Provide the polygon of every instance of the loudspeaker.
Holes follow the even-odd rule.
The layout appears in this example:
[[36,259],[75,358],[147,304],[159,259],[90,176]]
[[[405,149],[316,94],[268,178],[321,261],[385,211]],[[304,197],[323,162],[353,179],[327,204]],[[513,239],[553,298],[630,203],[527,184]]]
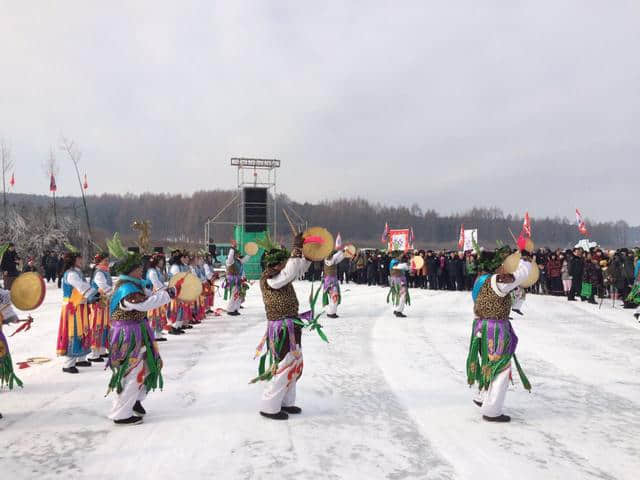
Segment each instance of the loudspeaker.
[[262,232],[266,230],[267,226],[267,188],[243,188],[244,200],[244,212],[245,232]]

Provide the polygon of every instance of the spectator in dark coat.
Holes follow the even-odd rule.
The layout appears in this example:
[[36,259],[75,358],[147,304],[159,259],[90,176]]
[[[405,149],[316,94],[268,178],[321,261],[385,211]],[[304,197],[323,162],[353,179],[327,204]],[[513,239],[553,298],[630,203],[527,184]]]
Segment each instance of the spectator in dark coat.
[[367,282],[367,286],[377,285],[378,258],[374,254],[370,254],[367,258],[366,270]]
[[3,273],[4,287],[6,290],[10,290],[13,282],[18,275],[18,270],[17,270],[19,259],[13,243],[9,243],[8,248],[4,255],[0,264],[0,267]]
[[430,249],[427,253],[427,257],[425,262],[427,269],[427,277],[428,285],[429,289],[438,289],[438,284],[437,280],[438,276],[439,262],[438,257]]
[[62,288],[61,287],[62,278],[64,274],[64,254],[61,253],[58,257],[57,266],[56,265],[57,284],[58,288]]
[[438,256],[438,289],[444,290],[448,288],[447,261],[448,262],[445,252],[441,251]]
[[569,263],[569,274],[572,278],[572,284],[568,299],[570,301],[576,301],[576,295],[580,294],[582,287],[582,282],[584,266],[584,262],[582,256],[582,249],[574,249],[572,258]]

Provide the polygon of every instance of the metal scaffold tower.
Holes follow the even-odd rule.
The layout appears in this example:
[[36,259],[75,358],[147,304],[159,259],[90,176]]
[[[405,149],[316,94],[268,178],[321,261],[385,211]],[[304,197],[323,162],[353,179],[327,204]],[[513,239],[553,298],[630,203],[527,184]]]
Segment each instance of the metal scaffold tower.
[[[233,157],[230,161],[231,166],[236,168],[237,176],[237,191],[233,198],[215,215],[206,221],[204,227],[204,242],[206,246],[226,244],[233,238],[237,241],[241,253],[245,243],[264,236],[268,232],[273,238],[277,238],[277,170],[281,164],[280,160],[274,159],[239,158]],[[248,264],[245,268],[248,278],[259,273],[259,259],[255,259],[258,263]],[[236,211],[234,220],[230,212],[234,207]]]

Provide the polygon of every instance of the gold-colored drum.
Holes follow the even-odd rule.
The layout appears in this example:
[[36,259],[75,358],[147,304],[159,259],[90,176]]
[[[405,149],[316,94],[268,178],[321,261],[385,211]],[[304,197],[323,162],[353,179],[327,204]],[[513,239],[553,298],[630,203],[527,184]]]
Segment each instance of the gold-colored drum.
[[201,280],[195,275],[190,272],[180,272],[171,277],[169,284],[170,287],[174,287],[179,290],[178,297],[181,300],[185,302],[192,302],[197,300],[202,293],[203,287]]
[[46,292],[45,282],[40,274],[36,272],[27,272],[18,276],[13,282],[10,293],[13,305],[18,309],[24,311],[29,311],[38,308],[43,302]]
[[259,249],[259,246],[254,242],[247,242],[244,246],[245,255],[246,254],[250,256],[254,256],[258,253]]
[[352,259],[356,257],[357,253],[357,249],[355,245],[351,244],[347,244],[344,248],[344,253],[346,258]]
[[304,241],[303,246],[303,254],[306,259],[313,261],[322,261],[333,251],[334,245],[334,240],[333,236],[329,231],[322,227],[311,227],[304,232],[303,237]]

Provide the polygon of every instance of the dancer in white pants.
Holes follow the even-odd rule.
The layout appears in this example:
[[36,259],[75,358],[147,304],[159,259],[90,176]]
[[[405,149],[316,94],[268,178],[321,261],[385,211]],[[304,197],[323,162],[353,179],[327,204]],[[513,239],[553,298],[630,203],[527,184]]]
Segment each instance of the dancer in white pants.
[[337,312],[338,306],[341,302],[340,284],[337,275],[337,269],[338,265],[344,258],[344,250],[340,249],[324,260],[323,279],[323,306],[327,307],[327,317],[332,318],[338,318]]
[[[301,331],[298,299],[292,283],[307,271],[311,262],[302,256],[303,236],[297,235],[294,241],[294,247],[291,255],[285,250],[273,244],[264,244],[265,254],[264,259],[266,268],[260,282],[268,323],[267,330],[257,350],[256,356],[259,355],[266,342],[268,351],[261,360],[261,370],[256,380],[270,380],[262,396],[260,414],[265,417],[280,420],[287,419],[289,414],[298,414],[302,410],[295,405],[296,393],[296,384],[302,373],[303,367],[303,358],[301,348]],[[265,357],[270,354],[274,361],[269,369],[265,370]]]
[[389,303],[390,298],[394,308],[393,312],[396,317],[403,318],[407,316],[403,313],[406,305],[410,305],[410,300],[406,275],[410,268],[406,254],[399,258],[401,259],[395,258],[390,261],[390,276],[389,278],[390,290],[387,297],[387,303]]
[[240,315],[239,309],[243,301],[243,266],[251,257],[248,255],[241,257],[237,254],[237,243],[233,240],[226,262],[226,277],[223,285],[224,291],[224,298],[227,299],[227,314],[233,316]]
[[509,320],[512,304],[510,292],[521,286],[530,286],[532,267],[528,248],[522,252],[522,258],[512,255],[508,257],[509,248],[494,253],[484,252],[480,255],[480,271],[492,271],[496,270],[496,274],[484,274],[479,276],[473,288],[474,310],[475,314],[467,363],[467,374],[469,386],[478,383],[479,391],[473,402],[480,407],[484,420],[494,422],[509,422],[511,417],[503,414],[503,406],[511,374],[511,362],[514,361],[524,387],[530,391],[531,387],[519,364],[515,354],[518,339]]
[[177,294],[174,288],[168,288],[151,293],[152,283],[142,279],[142,257],[138,254],[130,254],[116,267],[120,275],[110,302],[112,325],[111,330],[110,353],[108,364],[112,371],[108,391],[117,391],[109,417],[117,425],[133,425],[141,422],[146,412],[141,403],[146,396],[147,392],[163,386],[161,371],[162,363],[152,329],[148,321],[147,312],[164,306]]

